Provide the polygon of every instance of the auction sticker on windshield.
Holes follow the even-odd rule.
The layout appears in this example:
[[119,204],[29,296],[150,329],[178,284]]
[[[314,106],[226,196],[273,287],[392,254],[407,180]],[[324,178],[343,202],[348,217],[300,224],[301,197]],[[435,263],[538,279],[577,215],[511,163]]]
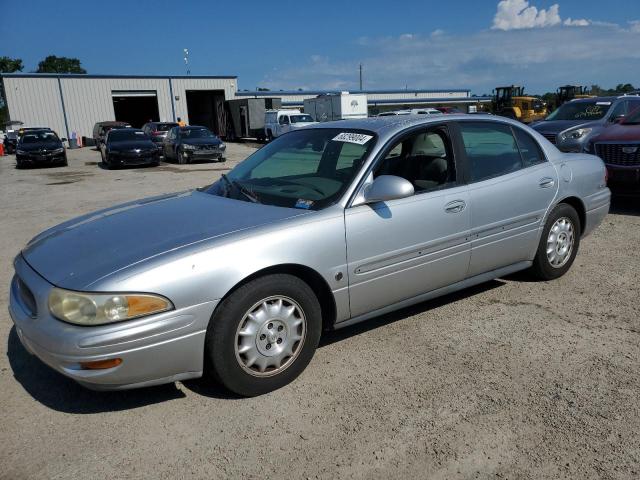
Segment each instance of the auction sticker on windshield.
[[334,141],[345,142],[363,145],[373,138],[373,136],[359,133],[342,132],[332,139]]

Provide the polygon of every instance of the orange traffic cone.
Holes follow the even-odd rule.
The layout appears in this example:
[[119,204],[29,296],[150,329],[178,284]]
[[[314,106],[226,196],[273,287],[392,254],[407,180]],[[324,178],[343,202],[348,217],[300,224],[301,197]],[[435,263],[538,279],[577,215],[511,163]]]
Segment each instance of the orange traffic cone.
[[0,156],[4,156],[5,154],[4,148],[4,144],[2,143],[0,143]]

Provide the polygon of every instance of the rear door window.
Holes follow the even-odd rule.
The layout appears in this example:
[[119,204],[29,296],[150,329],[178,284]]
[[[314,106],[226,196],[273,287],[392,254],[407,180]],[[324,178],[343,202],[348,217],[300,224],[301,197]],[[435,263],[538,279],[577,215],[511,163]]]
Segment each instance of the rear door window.
[[470,180],[476,182],[503,175],[522,169],[522,162],[517,144],[509,125],[490,122],[461,122],[459,126],[469,166]]
[[545,162],[546,160],[539,145],[531,135],[519,128],[513,128],[519,150],[521,155],[524,168]]

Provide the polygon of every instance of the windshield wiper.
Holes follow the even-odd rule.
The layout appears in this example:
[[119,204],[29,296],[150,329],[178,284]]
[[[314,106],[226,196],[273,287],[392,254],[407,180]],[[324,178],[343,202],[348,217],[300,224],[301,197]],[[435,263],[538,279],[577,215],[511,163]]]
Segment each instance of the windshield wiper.
[[226,174],[222,173],[221,177],[227,185],[226,193],[225,191],[226,197],[230,193],[231,187],[234,187],[247,198],[254,203],[261,203],[255,193],[237,181],[229,179]]

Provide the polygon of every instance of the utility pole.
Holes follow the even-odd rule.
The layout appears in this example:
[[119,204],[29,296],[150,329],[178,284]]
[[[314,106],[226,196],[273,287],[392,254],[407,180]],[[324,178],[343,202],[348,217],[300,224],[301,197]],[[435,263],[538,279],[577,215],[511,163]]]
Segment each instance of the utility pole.
[[359,83],[360,91],[364,90],[363,89],[363,79],[362,75],[363,71],[363,66],[361,62],[359,65]]
[[184,60],[186,68],[186,74],[190,76],[190,72],[188,60],[189,56],[189,52],[187,48],[185,48],[184,50],[183,48],[184,56]]

